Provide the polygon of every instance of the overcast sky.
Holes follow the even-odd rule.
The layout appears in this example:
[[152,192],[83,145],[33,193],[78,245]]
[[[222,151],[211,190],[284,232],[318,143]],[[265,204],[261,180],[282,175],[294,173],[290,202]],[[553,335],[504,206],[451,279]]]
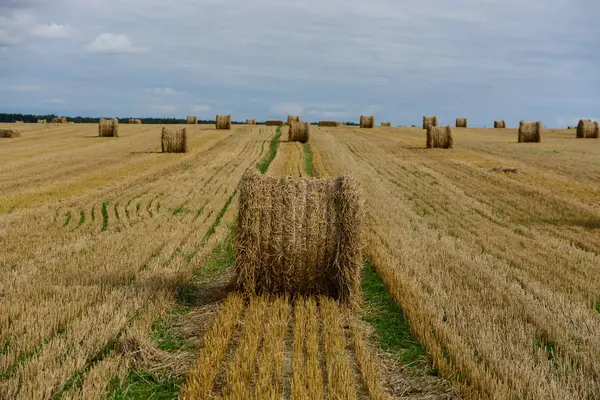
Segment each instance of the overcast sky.
[[468,117],[471,125],[491,125],[494,119],[505,119],[511,127],[519,120],[541,120],[548,126],[572,125],[581,117],[600,118],[600,1],[594,0],[233,0],[191,0],[0,0],[0,112],[47,113],[74,116],[196,116],[213,119],[216,113],[231,113],[234,120],[284,118],[289,114],[300,114],[304,120],[330,119],[356,121],[361,114],[375,114],[377,122],[385,119],[395,124],[420,124],[423,115],[438,115],[441,123],[453,123],[455,117]]

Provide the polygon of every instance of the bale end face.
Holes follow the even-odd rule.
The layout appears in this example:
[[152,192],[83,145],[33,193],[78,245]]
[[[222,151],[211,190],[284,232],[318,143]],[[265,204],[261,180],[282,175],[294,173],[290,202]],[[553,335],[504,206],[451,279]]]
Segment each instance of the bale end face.
[[101,118],[99,124],[99,137],[119,137],[119,123],[118,119],[107,119]]
[[362,231],[363,205],[357,181],[348,175],[333,179],[310,179],[264,176],[252,170],[246,173],[240,184],[238,227],[235,250],[236,254],[235,269],[238,284],[241,290],[248,295],[274,294],[301,295],[328,295],[344,303],[359,305],[361,283],[363,235]]
[[518,143],[526,143],[528,142],[537,143],[541,142],[541,136],[543,129],[542,122],[539,121],[535,122],[530,122],[520,121],[519,125],[518,138]]
[[453,143],[452,128],[449,126],[443,127],[433,126],[429,125],[427,129],[427,139],[426,148],[444,148],[446,149],[453,148]]
[[230,130],[232,125],[231,120],[231,115],[217,115],[216,118],[216,129],[219,130]]
[[423,129],[428,129],[429,126],[437,127],[438,125],[438,121],[437,116],[424,116],[423,119]]
[[498,121],[494,121],[494,128],[498,128],[502,129],[506,128],[506,124],[504,120],[500,120]]
[[189,152],[187,137],[187,128],[175,129],[168,129],[163,126],[161,136],[161,148],[163,153],[185,153]]
[[586,120],[581,119],[577,126],[576,138],[600,138],[600,127],[598,121]]
[[367,116],[361,115],[360,120],[360,128],[365,128],[367,129],[374,128],[375,124],[375,121],[374,116]]

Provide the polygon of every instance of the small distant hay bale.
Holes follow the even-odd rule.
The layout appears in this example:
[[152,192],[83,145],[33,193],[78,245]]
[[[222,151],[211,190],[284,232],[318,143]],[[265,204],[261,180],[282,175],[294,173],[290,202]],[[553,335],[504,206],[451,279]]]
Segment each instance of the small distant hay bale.
[[318,124],[319,127],[335,127],[339,126],[339,123],[335,121],[319,121]]
[[302,295],[328,295],[346,304],[355,305],[360,304],[362,260],[361,251],[364,239],[362,228],[363,214],[363,203],[357,181],[351,176],[345,175],[331,179],[310,179],[261,175],[252,170],[245,174],[240,184],[238,227],[235,248],[235,269],[238,287],[247,295],[273,294]]
[[99,137],[119,137],[119,123],[118,119],[107,119],[101,118],[99,122]]
[[216,129],[219,130],[230,130],[231,128],[231,115],[217,115],[216,118]]
[[579,138],[599,138],[600,134],[600,129],[598,121],[586,120],[581,119],[578,123],[576,137]]
[[0,138],[17,138],[21,137],[21,134],[19,130],[15,129],[0,129]]
[[348,124],[345,122],[339,122],[339,126],[345,126]]
[[187,137],[187,128],[176,129],[169,129],[163,126],[161,136],[161,148],[163,153],[185,153],[189,152]]
[[436,127],[438,126],[438,120],[437,116],[424,116],[423,119],[423,129],[427,129],[431,126]]
[[300,122],[300,116],[296,116],[288,115],[287,121],[287,125],[290,126],[292,122],[292,121],[299,122]]
[[288,140],[290,141],[294,141],[303,143],[307,143],[309,141],[311,125],[307,122],[305,123],[299,122],[292,120],[289,127]]
[[40,124],[45,124],[48,122],[44,119],[40,120],[38,120],[37,123]]
[[198,117],[196,116],[187,116],[186,124],[197,124],[198,122]]
[[498,121],[494,121],[494,128],[506,129],[506,124],[504,120],[496,120]]
[[452,130],[451,126],[447,126],[443,127],[433,126],[429,125],[427,129],[427,141],[426,148],[453,148],[453,141]]
[[66,117],[61,117],[57,118],[53,118],[51,122],[54,124],[59,124],[68,123],[68,121]]
[[138,125],[143,123],[142,122],[140,119],[129,119],[128,123],[130,124],[134,124]]
[[539,121],[535,122],[526,122],[521,120],[519,125],[518,138],[518,143],[533,142],[541,142],[541,134],[543,130],[542,122]]
[[456,127],[459,128],[467,128],[467,118],[456,118]]
[[26,122],[18,120],[14,122],[17,124],[23,124]]
[[265,121],[265,126],[284,126],[284,121],[280,120],[269,120]]
[[381,122],[381,127],[391,127],[391,123],[389,122]]
[[256,125],[256,119],[247,119],[246,121],[246,125]]
[[360,120],[360,128],[374,128],[375,122],[374,116],[367,116],[361,115]]

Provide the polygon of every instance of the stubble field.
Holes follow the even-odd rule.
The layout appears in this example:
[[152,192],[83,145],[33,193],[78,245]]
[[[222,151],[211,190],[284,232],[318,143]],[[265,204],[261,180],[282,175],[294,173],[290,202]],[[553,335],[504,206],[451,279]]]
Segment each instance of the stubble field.
[[[24,125],[21,139],[0,139],[0,398],[135,398],[132,370],[139,376],[162,368],[181,397],[197,398],[285,398],[397,398],[401,397],[596,398],[600,387],[600,142],[574,139],[574,131],[546,131],[540,143],[518,144],[516,129],[455,129],[455,149],[425,149],[425,132],[417,128],[312,128],[310,144],[291,143],[272,126],[235,126],[229,131],[215,131],[213,126],[189,126],[190,154],[160,154],[160,125],[121,126],[120,138],[98,138],[96,125]],[[238,184],[244,172],[259,165],[267,174],[328,177],[350,172],[360,181],[365,199],[367,244],[364,252],[407,319],[414,335],[426,350],[435,376],[417,376],[408,365],[399,366],[378,348],[381,341],[361,315],[371,310],[351,311],[328,299],[259,298],[246,302],[227,284],[231,271],[210,261],[235,235]],[[175,353],[156,345],[157,322],[175,325],[184,342]],[[172,317],[183,303],[187,308],[184,315]]]

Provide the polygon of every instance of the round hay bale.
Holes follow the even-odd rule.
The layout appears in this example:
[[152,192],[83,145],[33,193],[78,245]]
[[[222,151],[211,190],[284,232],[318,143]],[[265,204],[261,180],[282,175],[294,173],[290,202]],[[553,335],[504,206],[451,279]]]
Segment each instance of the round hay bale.
[[389,122],[381,122],[381,127],[391,127],[391,123]]
[[374,116],[367,116],[361,115],[360,120],[360,128],[374,128],[375,122]]
[[335,127],[339,126],[339,123],[335,121],[319,121],[318,124],[319,127]]
[[292,121],[299,122],[300,122],[300,116],[296,116],[288,115],[287,121],[287,125],[290,126],[292,122]]
[[265,126],[277,126],[281,127],[284,126],[284,121],[280,120],[269,120],[265,121]]
[[427,141],[426,148],[453,148],[453,143],[452,128],[449,126],[443,127],[433,126],[429,125],[427,129]]
[[423,129],[427,129],[430,126],[437,127],[438,125],[438,121],[437,116],[424,116],[423,119]]
[[543,126],[540,121],[534,122],[526,122],[521,120],[519,125],[518,138],[518,143],[533,142],[541,142],[541,134],[543,130]]
[[581,119],[577,125],[577,129],[576,138],[599,138],[600,134],[600,129],[599,125],[597,121],[587,120]]
[[48,122],[44,119],[40,120],[38,120],[37,123],[40,124],[45,124]]
[[0,129],[0,138],[17,138],[21,137],[21,134],[19,130],[15,129]]
[[274,294],[301,295],[327,295],[347,304],[359,305],[362,262],[361,251],[364,239],[362,231],[363,203],[357,182],[353,177],[345,175],[332,179],[311,179],[264,176],[252,170],[245,174],[240,184],[238,227],[235,248],[236,255],[235,270],[239,287],[246,295]]
[[129,119],[128,123],[131,124],[141,125],[142,123],[143,122],[139,119]]
[[506,124],[504,120],[496,120],[498,121],[494,121],[494,128],[506,129]]
[[292,120],[289,127],[288,136],[288,141],[295,141],[303,143],[307,143],[309,141],[311,124],[307,122],[306,123],[298,122]]
[[107,119],[101,118],[99,122],[99,137],[119,137],[119,123],[118,119]]
[[163,153],[185,153],[189,152],[189,149],[187,139],[187,128],[175,129],[168,129],[163,126],[161,136],[161,148]]
[[198,117],[196,116],[187,116],[186,124],[197,124],[198,122]]
[[219,130],[230,130],[232,125],[231,120],[231,115],[217,115],[216,118],[216,129]]
[[68,121],[66,117],[61,117],[57,118],[54,118],[52,119],[52,123],[59,124],[68,123]]
[[459,128],[467,128],[467,118],[456,118],[456,127]]
[[246,121],[246,125],[256,125],[256,119],[247,119]]

